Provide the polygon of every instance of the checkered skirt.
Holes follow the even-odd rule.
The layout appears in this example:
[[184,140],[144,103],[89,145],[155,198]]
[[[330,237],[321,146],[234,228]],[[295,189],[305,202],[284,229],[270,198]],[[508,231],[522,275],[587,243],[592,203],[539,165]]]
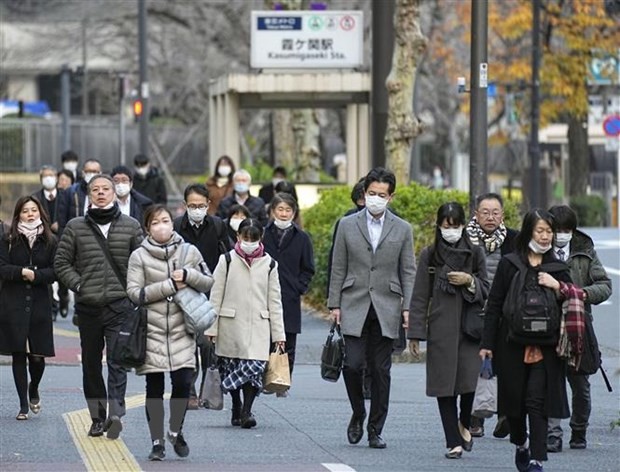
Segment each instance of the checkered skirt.
[[257,360],[220,357],[218,361],[218,367],[222,380],[222,389],[226,392],[240,388],[244,384],[249,382],[260,392],[263,388],[263,376],[267,365],[267,361],[263,361]]

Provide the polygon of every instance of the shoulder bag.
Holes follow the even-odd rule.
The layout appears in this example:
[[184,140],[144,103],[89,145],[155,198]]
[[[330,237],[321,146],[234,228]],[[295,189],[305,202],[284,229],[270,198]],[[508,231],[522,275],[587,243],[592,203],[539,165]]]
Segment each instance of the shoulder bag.
[[[140,300],[140,305],[134,305],[127,297],[114,303],[118,313],[122,313],[124,319],[120,329],[111,347],[108,347],[108,355],[110,359],[115,361],[122,366],[126,368],[139,367],[143,365],[146,357],[147,319],[147,311],[143,304],[143,299]],[[126,290],[126,279],[122,275],[120,269],[113,258],[110,252],[106,241],[103,240],[103,236],[91,224],[91,228],[104,254],[111,266],[123,288]]]
[[332,325],[322,350],[321,361],[321,376],[324,380],[332,382],[337,382],[340,376],[342,370],[345,354],[345,342],[340,329],[340,325],[334,321]]
[[[174,300],[179,306],[183,312],[186,330],[190,334],[199,336],[213,324],[217,318],[217,314],[205,293],[200,292],[188,286],[175,293]],[[179,266],[182,270],[190,247],[189,243],[183,243],[180,248],[180,252]]]

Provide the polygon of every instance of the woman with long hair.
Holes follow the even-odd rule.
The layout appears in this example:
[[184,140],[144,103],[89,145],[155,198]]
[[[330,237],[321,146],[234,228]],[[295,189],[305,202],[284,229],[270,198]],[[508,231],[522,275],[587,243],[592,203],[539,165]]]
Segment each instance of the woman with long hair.
[[232,179],[236,169],[233,161],[228,155],[223,155],[217,160],[214,173],[205,183],[209,193],[209,202],[208,213],[214,216],[217,212],[220,202],[225,198],[233,195],[233,181]]
[[[232,396],[232,410],[231,425],[248,429],[256,426],[257,422],[252,412],[254,400],[262,390],[262,381],[269,357],[271,342],[282,348],[286,345],[282,310],[281,291],[277,263],[266,253],[262,242],[263,228],[258,220],[249,218],[240,223],[236,246],[229,253],[221,255],[214,273],[215,282],[211,291],[211,301],[218,315],[217,322],[205,333],[215,344],[215,351],[219,359],[219,368],[222,379],[222,389]],[[243,404],[240,398],[243,391]]]
[[[507,300],[512,293],[523,294],[527,292],[536,293],[536,306],[541,307],[549,314],[555,312],[558,319],[561,314],[560,282],[571,283],[568,266],[555,258],[552,248],[556,228],[553,216],[547,211],[540,209],[531,209],[524,217],[520,233],[516,237],[514,254],[505,255],[500,261],[487,302],[483,337],[479,354],[481,358],[492,358],[494,370],[498,380],[498,414],[507,416],[510,429],[510,442],[516,446],[515,465],[519,471],[537,472],[543,470],[542,462],[547,460],[547,428],[548,418],[565,418],[569,416],[565,376],[566,364],[556,353],[560,330],[559,325],[546,336],[542,327],[555,325],[550,315],[547,321],[538,321],[535,329],[515,331],[515,327],[527,326],[524,317],[516,326],[513,321],[518,315],[519,300]],[[529,419],[529,435],[527,424]]]
[[[173,220],[171,212],[164,205],[156,204],[145,210],[144,225],[148,235],[130,257],[128,265],[127,284],[128,297],[135,303],[144,305],[147,309],[147,332],[146,355],[144,364],[136,369],[137,375],[146,375],[146,397],[145,408],[152,444],[149,460],[159,461],[165,458],[164,433],[164,406],[165,374],[169,373],[172,385],[168,439],[178,456],[186,457],[190,452],[182,430],[189,399],[192,379],[195,366],[195,339],[186,330],[183,311],[174,300],[174,294],[188,286],[200,292],[207,292],[211,287],[213,280],[199,250],[193,245],[184,242],[183,238],[173,230]],[[180,260],[183,249],[188,250],[184,261]]]
[[463,208],[458,202],[450,202],[440,206],[437,212],[435,242],[421,251],[411,303],[408,335],[410,352],[417,356],[419,352],[419,340],[427,340],[426,385],[426,396],[436,397],[448,450],[444,456],[450,459],[460,459],[464,451],[471,451],[473,441],[469,431],[474,394],[480,367],[480,360],[478,356],[479,341],[468,337],[462,329],[462,318],[469,306],[482,306],[489,290],[484,251],[469,241],[464,232],[467,222]]
[[12,356],[12,370],[20,405],[16,420],[27,420],[29,407],[33,414],[38,414],[42,406],[39,391],[39,386],[45,369],[45,357],[55,356],[52,323],[52,300],[50,286],[56,278],[53,265],[57,242],[51,230],[48,216],[41,204],[35,197],[26,196],[18,199],[15,206],[10,230],[0,242],[0,278],[3,282],[0,292],[0,353]]

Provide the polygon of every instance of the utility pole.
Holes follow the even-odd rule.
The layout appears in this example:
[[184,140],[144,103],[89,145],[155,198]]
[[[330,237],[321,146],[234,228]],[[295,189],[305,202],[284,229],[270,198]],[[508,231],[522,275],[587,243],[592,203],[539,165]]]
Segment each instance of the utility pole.
[[126,151],[125,147],[126,137],[126,130],[125,107],[126,84],[126,80],[125,74],[120,74],[118,78],[119,80],[119,165],[126,165]]
[[70,128],[70,70],[67,64],[63,64],[61,70],[61,109],[62,123],[61,152],[71,149]]
[[88,70],[87,61],[88,57],[87,50],[87,21],[84,11],[84,2],[82,8],[84,16],[81,23],[82,57],[82,111],[81,113],[84,118],[89,114],[88,93],[89,95],[88,86]]
[[387,128],[388,112],[388,95],[386,87],[386,80],[391,68],[391,62],[393,54],[394,36],[394,13],[395,5],[394,0],[372,0],[372,90],[371,94],[372,108],[371,126],[372,144],[372,155],[371,159],[372,167],[385,166],[386,161],[385,148],[385,137]]
[[488,7],[487,0],[471,0],[472,8],[471,21],[472,25],[471,36],[471,64],[470,75],[471,79],[470,102],[470,211],[474,210],[476,197],[486,192],[488,188],[487,175],[487,97],[488,75],[487,50],[488,22]]
[[140,153],[149,156],[149,117],[150,113],[149,108],[149,92],[148,69],[147,30],[147,21],[146,0],[138,0],[138,13],[139,57],[139,73],[140,79],[139,96],[141,100],[143,109],[140,121]]
[[535,208],[541,205],[540,190],[540,150],[538,132],[539,134],[540,106],[540,83],[539,79],[541,55],[540,44],[540,16],[541,4],[540,0],[533,0],[532,6],[533,10],[532,45],[532,68],[531,91],[531,118],[529,151],[530,159],[530,178],[529,193],[530,199],[529,203],[530,208]]

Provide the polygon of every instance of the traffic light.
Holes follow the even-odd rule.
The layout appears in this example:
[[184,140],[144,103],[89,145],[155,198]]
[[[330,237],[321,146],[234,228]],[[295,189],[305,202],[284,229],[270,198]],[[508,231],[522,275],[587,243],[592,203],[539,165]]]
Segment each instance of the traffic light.
[[135,122],[139,122],[143,114],[143,104],[142,100],[140,98],[133,100],[133,104],[134,120]]

